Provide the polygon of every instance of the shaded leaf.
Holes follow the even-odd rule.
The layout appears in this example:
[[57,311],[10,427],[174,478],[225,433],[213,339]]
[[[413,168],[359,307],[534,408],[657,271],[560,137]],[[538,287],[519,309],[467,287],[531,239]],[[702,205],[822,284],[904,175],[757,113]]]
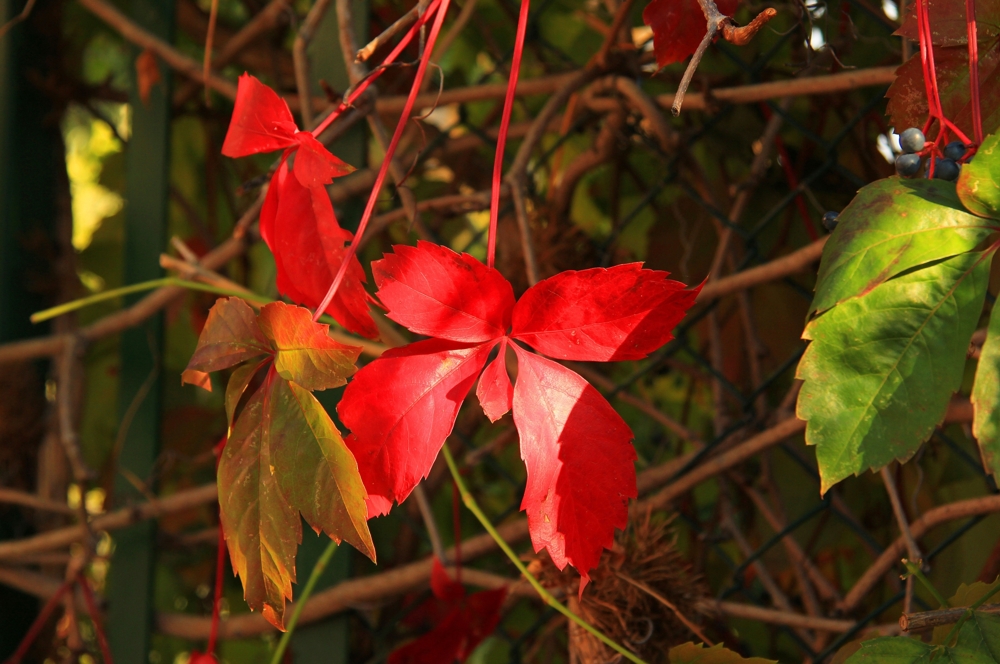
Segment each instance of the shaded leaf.
[[[707,32],[707,23],[705,17],[697,0],[652,0],[643,10],[643,22],[652,29],[654,37],[654,50],[658,66],[662,67],[677,62],[683,61],[695,51]],[[720,12],[729,16],[734,14],[738,6],[738,0],[719,0],[716,4]]]
[[439,559],[435,556],[432,562],[432,568],[430,585],[435,597],[446,602],[455,602],[461,600],[465,595],[465,590],[463,585],[450,577]]
[[236,368],[230,376],[225,395],[225,405],[228,425],[232,427],[238,404],[243,397],[247,388],[257,373],[261,371],[269,362],[269,358],[256,363],[250,362]]
[[356,459],[369,496],[369,517],[387,513],[393,502],[402,502],[421,479],[426,477],[443,443],[452,430],[460,407],[495,343],[488,343],[470,347],[443,340],[431,339],[388,351],[358,372],[348,386],[338,406],[338,415],[352,433],[347,442]]
[[269,339],[274,350],[274,367],[282,377],[299,385],[308,390],[325,390],[346,384],[347,380],[356,370],[355,363],[360,352],[360,347],[345,345],[329,337],[328,325],[314,323],[308,310],[278,302],[262,307],[258,320],[261,331]]
[[847,300],[809,323],[802,337],[811,341],[798,366],[797,377],[805,381],[798,400],[797,417],[807,421],[806,442],[816,446],[823,494],[839,480],[868,469],[877,470],[895,459],[904,461],[911,457],[943,418],[951,394],[957,390],[962,379],[966,350],[982,310],[990,264],[983,253],[967,253],[918,269],[881,284],[863,297]]
[[863,642],[860,650],[846,660],[845,664],[859,664],[869,662],[876,662],[882,664],[929,664],[933,663],[954,664],[995,664],[994,660],[984,657],[977,652],[959,648],[949,648],[923,643],[919,639],[897,636],[895,637],[882,637]]
[[271,347],[258,326],[255,312],[243,299],[234,297],[218,299],[209,312],[207,320],[198,341],[197,347],[186,368],[204,372],[209,372],[225,369],[250,359],[271,353]]
[[986,137],[972,161],[963,165],[956,187],[958,197],[967,209],[977,215],[995,219],[1000,218],[1000,134],[993,134]]
[[468,254],[459,254],[446,247],[422,241],[416,247],[395,246],[394,251],[372,265],[373,276],[378,289],[377,295],[388,310],[388,317],[416,333],[461,342],[485,342],[505,334],[510,324],[514,301],[513,288],[497,270],[489,268]]
[[[277,285],[279,292],[297,303],[314,308],[321,302],[346,255],[346,246],[354,235],[339,226],[330,199],[323,187],[306,188],[290,175],[287,164],[283,164],[274,174],[261,214],[261,236],[274,255],[277,271]],[[378,337],[378,332],[368,310],[369,297],[364,288],[365,276],[357,257],[352,257],[345,279],[325,311],[350,331],[371,338]]]
[[480,378],[477,388],[477,397],[485,413],[491,422],[495,422],[512,409],[513,387],[506,369],[505,358],[507,346],[507,339],[501,340],[498,356],[487,365]]
[[977,368],[971,399],[974,409],[973,434],[979,446],[984,469],[1000,483],[1000,307],[995,304],[991,313],[987,337],[982,349]]
[[[1000,616],[976,611],[960,628],[955,646],[976,651],[991,658],[995,661],[1000,661]],[[955,594],[948,601],[949,607],[969,607],[985,597],[1000,584],[1000,580],[991,583],[976,582],[969,584],[961,584]],[[948,645],[945,641],[952,631],[953,623],[934,627],[931,643],[943,645]]]
[[523,294],[514,309],[511,336],[530,345],[540,352],[556,359],[591,361],[640,360],[673,338],[671,332],[694,303],[700,288],[689,290],[680,282],[667,279],[667,272],[642,269],[639,262],[614,267],[562,272],[538,283]]
[[513,398],[513,416],[520,438],[521,455],[527,469],[527,482],[521,508],[527,512],[532,543],[536,552],[547,549],[554,564],[560,569],[571,563],[581,574],[581,590],[589,579],[588,572],[597,566],[603,549],[612,547],[615,528],[623,530],[627,522],[627,501],[637,496],[634,462],[637,457],[631,443],[633,434],[625,422],[597,390],[576,373],[552,361],[527,352],[513,344],[518,360],[518,375]]
[[[968,43],[966,7],[964,0],[927,0],[928,17],[933,44],[940,46],[964,45]],[[1000,0],[977,0],[975,4],[976,13],[977,33],[980,41],[1000,36]],[[908,5],[904,22],[895,34],[906,37],[916,42],[919,38],[915,5]]]
[[811,310],[821,312],[849,298],[864,295],[885,281],[918,265],[970,251],[998,228],[970,214],[961,205],[952,183],[939,180],[905,180],[894,177],[877,181],[862,188],[853,200],[838,216],[838,225],[824,249]]
[[746,662],[750,664],[776,664],[776,660],[769,660],[761,658],[745,658],[737,653],[725,648],[720,644],[707,648],[702,644],[696,644],[689,642],[670,649],[668,655],[670,664],[735,664],[741,662]]
[[222,154],[234,158],[248,156],[253,154],[271,152],[296,145],[295,135],[298,130],[287,103],[270,88],[248,73],[244,73],[239,79],[236,99],[232,117],[222,149]]

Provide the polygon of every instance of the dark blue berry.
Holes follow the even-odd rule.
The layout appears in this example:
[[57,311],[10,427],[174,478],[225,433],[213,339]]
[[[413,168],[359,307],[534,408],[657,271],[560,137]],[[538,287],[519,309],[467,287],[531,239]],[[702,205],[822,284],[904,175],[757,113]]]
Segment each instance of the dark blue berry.
[[829,211],[824,214],[822,218],[822,222],[824,226],[828,231],[832,233],[835,229],[838,223],[839,213],[831,211]]
[[943,159],[935,159],[933,178],[949,181],[953,181],[958,178],[960,170],[959,165],[952,159],[947,158]]
[[896,170],[898,175],[902,177],[912,177],[918,174],[921,162],[919,155],[913,154],[904,154],[898,156],[895,161]]
[[911,127],[903,132],[900,136],[900,144],[904,153],[917,153],[923,149],[926,141],[924,133],[919,128]]
[[960,160],[965,154],[967,150],[965,144],[959,141],[954,141],[947,144],[944,149],[943,152],[944,157],[955,161]]

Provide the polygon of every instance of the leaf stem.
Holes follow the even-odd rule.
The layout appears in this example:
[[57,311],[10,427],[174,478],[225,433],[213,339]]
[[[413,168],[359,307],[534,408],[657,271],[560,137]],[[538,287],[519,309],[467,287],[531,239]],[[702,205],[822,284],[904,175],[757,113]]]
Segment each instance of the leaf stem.
[[338,543],[331,540],[315,564],[298,600],[295,605],[286,630],[283,634],[270,660],[270,664],[281,664],[285,650],[286,650],[301,614],[319,579],[322,575],[338,547]]
[[442,453],[465,505],[476,517],[494,540],[529,583],[538,593],[545,603],[562,614],[634,664],[645,664],[645,662],[630,651],[615,642],[556,600],[526,568],[517,555],[500,535],[481,509],[462,479],[454,459],[446,444],[442,448]]
[[134,293],[170,286],[175,286],[222,295],[234,296],[263,303],[269,303],[273,301],[269,298],[241,291],[214,286],[198,282],[185,280],[172,277],[167,277],[134,284],[120,288],[99,293],[58,305],[54,307],[34,313],[30,318],[32,323],[39,323],[82,308],[108,300]]
[[931,593],[935,600],[939,603],[941,607],[949,607],[948,602],[933,585],[920,568],[919,562],[904,559],[903,563],[909,574],[913,576]]

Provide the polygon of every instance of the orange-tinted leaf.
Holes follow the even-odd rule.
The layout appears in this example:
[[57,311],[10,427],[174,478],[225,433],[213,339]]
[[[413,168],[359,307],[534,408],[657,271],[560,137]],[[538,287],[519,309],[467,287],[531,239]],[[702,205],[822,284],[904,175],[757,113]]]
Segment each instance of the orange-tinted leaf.
[[147,48],[140,53],[135,62],[137,87],[139,93],[140,99],[145,106],[149,106],[151,92],[153,87],[162,80],[156,56],[151,50]]
[[309,310],[276,302],[263,306],[257,321],[265,337],[269,339],[275,351],[274,367],[280,376],[309,390],[322,390],[341,386],[356,371],[355,362],[362,348],[342,344],[332,339],[328,334],[329,325],[313,322]]
[[[697,0],[652,0],[643,11],[643,22],[652,29],[654,37],[654,50],[658,66],[662,67],[677,62],[683,61],[695,51],[707,32],[707,22]],[[738,0],[718,0],[717,5],[720,12],[730,16],[735,13],[738,6]]]
[[225,395],[225,403],[228,426],[232,426],[236,409],[248,386],[258,372],[269,362],[269,357],[258,362],[249,362],[236,368],[230,376]]
[[212,386],[209,374],[204,372],[193,369],[185,369],[181,375],[181,381],[182,385],[187,384],[191,384],[206,390],[212,393]]
[[212,308],[193,355],[186,368],[206,372],[215,371],[231,367],[252,358],[271,353],[271,346],[259,328],[254,311],[241,298],[220,298]]

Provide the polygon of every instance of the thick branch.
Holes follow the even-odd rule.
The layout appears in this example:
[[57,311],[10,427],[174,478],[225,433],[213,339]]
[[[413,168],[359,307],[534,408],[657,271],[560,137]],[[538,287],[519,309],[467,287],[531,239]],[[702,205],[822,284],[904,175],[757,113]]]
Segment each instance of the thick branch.
[[[920,631],[943,625],[957,623],[968,610],[963,607],[911,613],[905,613],[900,616],[899,623],[902,632],[914,631]],[[986,604],[975,610],[978,612],[996,614],[1000,613],[1000,604]]]

